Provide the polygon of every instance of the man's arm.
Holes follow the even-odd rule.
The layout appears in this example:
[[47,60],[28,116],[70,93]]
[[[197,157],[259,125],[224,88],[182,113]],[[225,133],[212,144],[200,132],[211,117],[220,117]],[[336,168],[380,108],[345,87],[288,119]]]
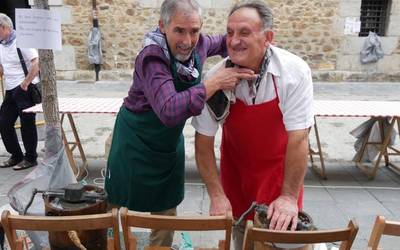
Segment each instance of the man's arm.
[[226,39],[226,33],[225,35],[221,35],[209,36],[211,35],[204,36],[205,42],[209,43],[209,47],[207,53],[207,57],[209,57],[219,55],[224,58],[228,56],[227,52]]
[[230,89],[234,88],[240,79],[253,79],[256,77],[253,71],[248,69],[230,68],[223,68],[211,77],[205,80],[202,84],[198,84],[189,88],[185,91],[177,92],[174,85],[172,76],[169,65],[169,61],[164,55],[161,49],[155,46],[150,45],[137,57],[135,67],[135,73],[138,77],[140,82],[144,83],[142,89],[146,98],[163,124],[168,127],[173,127],[181,123],[190,117],[200,114],[204,106],[205,101],[220,89]]
[[37,57],[35,58],[33,58],[30,62],[30,67],[28,70],[28,74],[25,78],[23,82],[21,84],[21,88],[26,91],[27,91],[29,85],[32,81],[38,74],[39,70],[39,61]]
[[207,136],[196,132],[195,137],[195,155],[197,166],[199,170],[201,177],[203,181],[206,185],[209,196],[211,202],[209,211],[210,215],[224,215],[232,212],[231,205],[223,190],[218,174],[215,155],[214,150],[214,136]]
[[307,167],[308,141],[308,129],[301,129],[303,130],[288,131],[288,142],[286,152],[284,181],[281,195],[274,201],[270,205],[268,211],[268,218],[271,218],[270,229],[286,230],[291,221],[291,230],[295,230],[297,224],[298,208],[297,202],[299,193],[302,187]]

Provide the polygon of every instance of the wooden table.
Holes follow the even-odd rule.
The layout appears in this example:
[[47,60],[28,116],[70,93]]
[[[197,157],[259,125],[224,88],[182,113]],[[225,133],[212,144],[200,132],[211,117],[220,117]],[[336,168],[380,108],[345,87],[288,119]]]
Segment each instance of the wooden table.
[[[385,166],[389,167],[393,170],[400,173],[400,168],[397,166],[390,162],[389,155],[400,155],[400,150],[389,145],[391,135],[396,122],[397,120],[398,130],[400,134],[400,102],[394,101],[350,101],[328,100],[314,100],[314,118],[315,120],[314,129],[317,145],[317,150],[310,149],[310,158],[312,167],[320,174],[322,178],[327,178],[325,171],[325,167],[317,124],[317,117],[367,117],[372,118],[379,122],[382,141],[380,142],[368,142],[371,131],[371,129],[368,131],[365,139],[362,144],[361,151],[356,160],[356,165],[372,179],[375,177],[382,157],[384,157],[385,162]],[[362,157],[365,152],[366,146],[372,144],[379,145],[379,153],[376,161],[372,163],[372,168],[369,168],[361,162]],[[387,133],[384,133],[383,126],[384,119],[390,119],[390,125]],[[313,156],[318,156],[320,159],[321,167],[317,166],[314,161]]]
[[[88,165],[85,153],[82,147],[72,114],[114,114],[118,113],[123,101],[121,98],[58,98],[59,106],[59,112],[61,115],[61,130],[66,153],[70,164],[78,180],[81,179],[84,173],[87,169],[87,165]],[[65,117],[67,117],[73,134],[73,138],[71,141],[66,137],[64,129],[65,123]],[[24,112],[43,113],[42,106],[43,105],[39,104],[24,110]],[[79,154],[83,164],[79,167],[73,157],[73,152],[75,149],[79,149]]]

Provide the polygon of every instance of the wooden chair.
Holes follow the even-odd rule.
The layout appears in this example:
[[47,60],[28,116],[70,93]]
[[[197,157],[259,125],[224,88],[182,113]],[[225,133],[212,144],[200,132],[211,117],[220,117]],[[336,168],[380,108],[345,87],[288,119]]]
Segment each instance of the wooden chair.
[[1,217],[1,221],[10,246],[12,250],[24,250],[24,239],[20,237],[17,237],[16,230],[46,231],[53,232],[59,232],[77,230],[81,231],[84,230],[94,230],[112,228],[114,233],[114,238],[107,238],[107,250],[120,250],[118,214],[118,209],[114,208],[110,213],[88,215],[70,216],[31,216],[11,215],[9,211],[3,211]]
[[382,235],[400,236],[400,222],[396,221],[387,221],[384,216],[377,216],[375,223],[368,242],[368,249],[375,250],[377,250]]
[[267,242],[276,244],[277,243],[288,243],[297,244],[302,243],[306,244],[331,242],[342,241],[342,243],[340,246],[340,250],[350,250],[356,235],[358,231],[358,226],[352,221],[350,221],[347,227],[343,229],[329,230],[305,231],[278,231],[259,228],[255,228],[252,221],[248,221],[246,227],[243,246],[243,250],[247,250],[251,249],[251,242]]
[[[232,222],[232,216],[169,216],[153,215],[128,211],[128,208],[122,208],[120,213],[121,217],[121,221],[126,249],[129,250],[137,250],[137,239],[130,230],[131,227],[146,228],[162,230],[202,231],[221,230],[225,230],[225,239],[220,241],[219,244],[218,249],[230,250],[230,246]],[[149,246],[144,249],[171,249],[168,247],[155,247]]]

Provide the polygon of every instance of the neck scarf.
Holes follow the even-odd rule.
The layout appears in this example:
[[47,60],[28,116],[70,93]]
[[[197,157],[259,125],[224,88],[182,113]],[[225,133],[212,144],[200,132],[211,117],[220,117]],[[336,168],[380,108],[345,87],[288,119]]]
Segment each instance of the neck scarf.
[[7,39],[1,40],[1,44],[7,47],[11,45],[16,38],[16,32],[15,30],[11,30],[9,37]]
[[272,57],[272,49],[271,51],[269,47],[265,52],[264,57],[262,63],[260,67],[260,71],[257,78],[251,82],[248,81],[249,90],[249,94],[252,98],[253,102],[253,104],[255,104],[256,96],[260,83],[265,76],[266,72],[267,73],[266,69],[267,70],[270,60],[271,55]]
[[[153,31],[146,34],[145,37],[143,44],[143,48],[149,45],[156,45],[162,48],[163,51],[167,59],[171,61],[171,58],[166,39],[165,34],[162,34],[158,27],[157,29]],[[184,76],[189,80],[193,80],[198,78],[199,77],[199,73],[197,69],[195,67],[195,66],[193,51],[186,66],[176,59],[175,62],[177,69],[177,73]]]

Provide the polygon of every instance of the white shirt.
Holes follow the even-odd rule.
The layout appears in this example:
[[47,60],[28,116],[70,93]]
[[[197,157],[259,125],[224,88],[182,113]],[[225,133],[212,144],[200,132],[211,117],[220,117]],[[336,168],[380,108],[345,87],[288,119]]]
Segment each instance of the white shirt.
[[[309,128],[314,124],[313,105],[313,87],[311,71],[306,62],[299,57],[287,51],[274,46],[270,46],[272,53],[269,64],[267,69],[267,73],[261,81],[257,92],[250,88],[248,82],[243,80],[238,84],[233,92],[230,93],[224,92],[234,104],[237,97],[247,105],[253,105],[253,98],[255,92],[255,104],[259,104],[273,100],[276,96],[272,75],[274,75],[279,99],[279,107],[283,115],[283,121],[287,131],[299,130]],[[215,136],[218,130],[219,124],[211,115],[206,105],[201,114],[192,118],[192,125],[198,133],[208,136]],[[205,76],[206,80],[219,69],[225,65],[226,58],[214,66]]]
[[[7,90],[13,89],[21,84],[25,80],[25,75],[18,56],[16,42],[16,38],[9,46],[5,46],[0,43],[0,64],[2,65],[3,69],[5,88]],[[31,60],[38,57],[38,53],[36,49],[26,48],[21,48],[21,52],[25,61],[28,72],[30,68]],[[34,84],[39,82],[39,78],[37,75],[32,82]]]

